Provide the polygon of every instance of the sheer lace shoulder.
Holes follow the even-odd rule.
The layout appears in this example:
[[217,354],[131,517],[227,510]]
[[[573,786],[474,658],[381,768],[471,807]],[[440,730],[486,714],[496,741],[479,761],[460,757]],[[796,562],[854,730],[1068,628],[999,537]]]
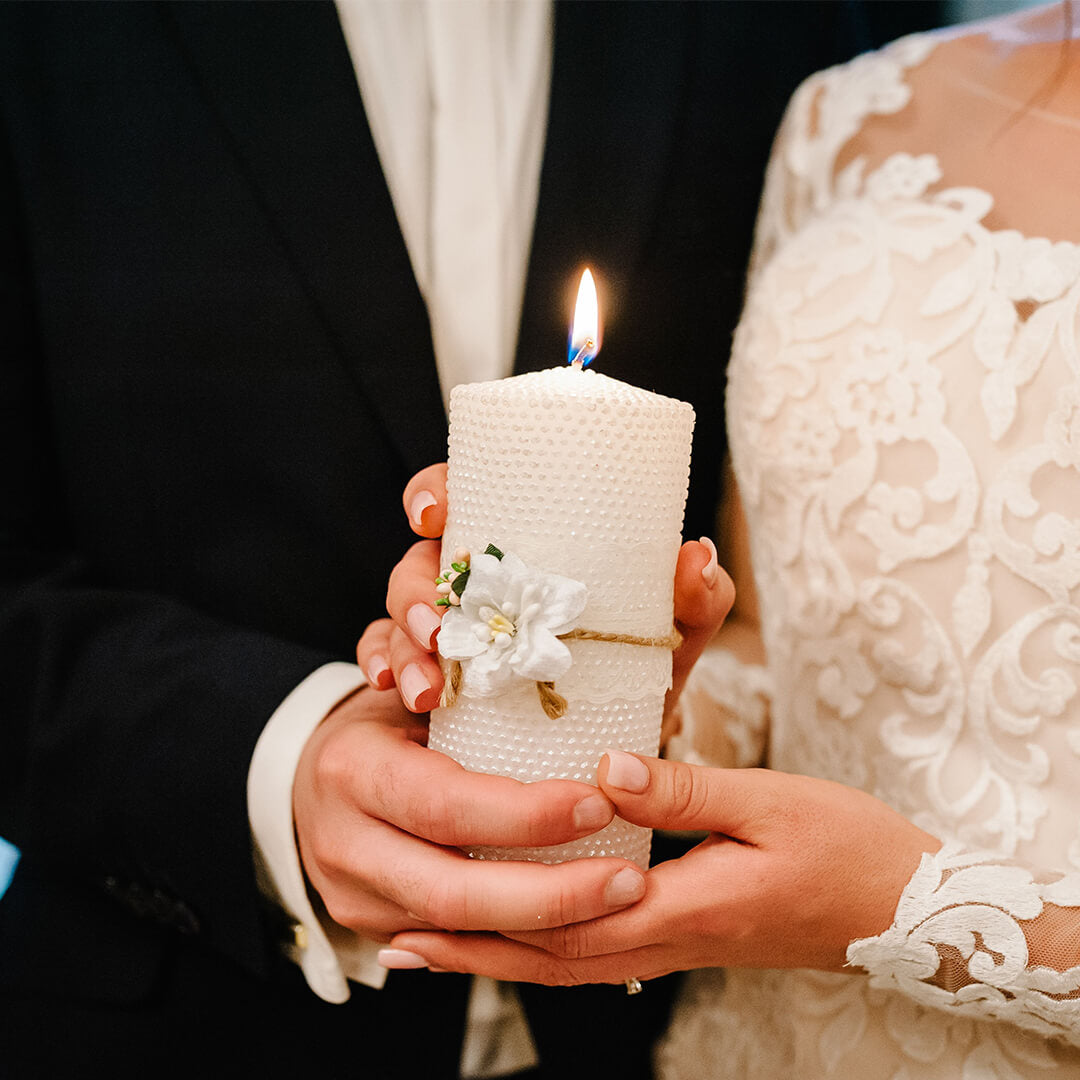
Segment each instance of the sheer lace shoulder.
[[878,52],[871,53],[813,75],[800,86],[791,99],[773,147],[757,224],[750,276],[770,259],[782,242],[796,232],[812,213],[822,209],[832,198],[836,161],[842,149],[850,142],[870,115],[899,113],[909,102],[912,92],[904,77],[908,68],[924,61],[936,44],[932,35],[914,35]]
[[[827,1076],[848,1066],[865,1078],[1080,1076],[1080,548],[1080,245],[1017,228],[1027,207],[1008,197],[1009,168],[999,159],[1026,132],[1018,125],[993,142],[1009,111],[977,113],[983,126],[945,137],[949,113],[974,117],[958,56],[981,56],[975,45],[921,35],[812,77],[795,94],[776,142],[758,223],[753,271],[729,371],[727,407],[733,464],[747,518],[768,672],[768,737],[752,708],[745,710],[747,747],[767,743],[769,765],[855,785],[884,800],[947,845],[915,873],[888,932],[853,945],[849,960],[872,975],[730,972],[724,992],[725,1030],[754,1031],[740,1000],[773,1001],[770,1045],[757,1048],[777,1072],[732,1072],[716,1053],[716,1076]],[[681,1059],[680,1039],[700,1061],[708,1025],[690,1009],[677,1017],[663,1061]],[[1053,202],[1054,174],[1038,190]]]

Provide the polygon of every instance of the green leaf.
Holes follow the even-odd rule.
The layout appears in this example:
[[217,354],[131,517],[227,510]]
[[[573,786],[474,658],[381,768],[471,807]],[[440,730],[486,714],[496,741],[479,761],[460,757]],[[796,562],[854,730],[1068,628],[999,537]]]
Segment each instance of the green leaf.
[[501,561],[504,557],[504,553],[492,544],[489,543],[484,553],[495,557]]
[[462,596],[466,586],[470,571],[466,570],[465,572],[459,574],[451,584],[452,591],[458,596]]

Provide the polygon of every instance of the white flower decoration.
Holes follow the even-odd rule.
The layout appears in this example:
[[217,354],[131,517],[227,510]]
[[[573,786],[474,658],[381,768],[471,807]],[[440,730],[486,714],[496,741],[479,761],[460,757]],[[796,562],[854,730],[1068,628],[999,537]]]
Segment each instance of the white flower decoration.
[[511,553],[500,558],[486,553],[472,556],[468,581],[458,605],[446,610],[438,638],[439,652],[445,659],[462,661],[462,693],[475,697],[492,697],[517,678],[541,682],[554,681],[568,670],[573,662],[569,649],[557,636],[572,630],[586,603],[586,588],[583,583],[561,576],[532,569]]

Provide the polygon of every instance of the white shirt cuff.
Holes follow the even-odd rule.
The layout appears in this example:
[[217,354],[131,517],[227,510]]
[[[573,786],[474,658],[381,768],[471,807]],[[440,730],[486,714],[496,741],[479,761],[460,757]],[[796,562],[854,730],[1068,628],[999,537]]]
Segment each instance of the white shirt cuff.
[[382,987],[387,971],[376,962],[379,945],[330,922],[320,923],[309,897],[296,845],[292,808],[292,792],[297,765],[309,736],[336,705],[367,683],[360,667],[337,661],[315,670],[284,699],[263,729],[252,756],[247,785],[248,810],[263,890],[296,921],[294,944],[287,950],[300,967],[312,991],[328,1002],[341,1003],[349,998],[348,978],[376,988]]

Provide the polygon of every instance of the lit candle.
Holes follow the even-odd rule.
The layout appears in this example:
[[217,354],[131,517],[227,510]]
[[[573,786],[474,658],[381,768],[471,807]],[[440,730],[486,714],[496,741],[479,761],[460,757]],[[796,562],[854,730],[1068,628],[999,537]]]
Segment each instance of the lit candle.
[[[444,565],[463,567],[462,552],[470,552],[472,568],[463,590],[449,597],[439,648],[460,660],[452,704],[432,711],[429,744],[474,771],[496,773],[527,781],[562,777],[594,783],[599,756],[611,748],[649,755],[657,754],[665,694],[671,683],[673,580],[687,492],[694,413],[690,405],[625,384],[585,367],[600,348],[600,324],[591,274],[584,272],[566,366],[497,381],[458,386],[451,392],[447,523],[443,541]],[[473,856],[556,862],[587,855],[618,855],[647,866],[651,832],[617,819],[603,831],[570,844],[530,849],[473,849]]]

